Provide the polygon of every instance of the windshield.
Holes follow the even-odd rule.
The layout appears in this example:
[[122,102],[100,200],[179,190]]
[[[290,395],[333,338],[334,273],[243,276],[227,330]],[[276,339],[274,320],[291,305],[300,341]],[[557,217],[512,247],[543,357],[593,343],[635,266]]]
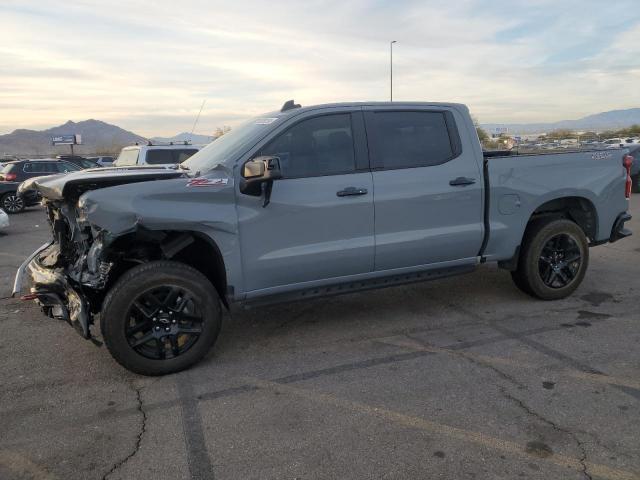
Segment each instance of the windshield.
[[262,117],[256,117],[233,129],[227,133],[215,140],[206,147],[181,164],[192,171],[203,173],[221,164],[231,167],[233,162],[242,154],[252,147],[262,136],[273,128],[273,124],[280,120],[278,114],[269,114]]

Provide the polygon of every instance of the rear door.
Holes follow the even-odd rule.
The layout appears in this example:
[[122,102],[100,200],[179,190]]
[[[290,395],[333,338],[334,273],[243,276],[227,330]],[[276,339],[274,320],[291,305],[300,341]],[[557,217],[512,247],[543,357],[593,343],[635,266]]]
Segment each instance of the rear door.
[[382,108],[368,107],[365,114],[368,143],[372,166],[375,192],[375,238],[376,242],[375,269],[380,270],[427,265],[446,266],[445,261],[460,264],[475,263],[483,238],[483,199],[482,172],[471,146],[463,144],[457,125],[464,125],[462,116],[455,110],[432,109]]
[[372,272],[374,256],[374,220],[372,175],[369,170],[361,111],[353,112],[338,109],[322,114],[302,114],[269,139],[251,156],[274,155],[279,157],[283,178],[274,182],[270,202],[264,209],[261,198],[238,193],[238,209],[242,258],[246,291],[251,291],[282,287],[286,290],[300,288],[306,282],[315,282],[344,276]]

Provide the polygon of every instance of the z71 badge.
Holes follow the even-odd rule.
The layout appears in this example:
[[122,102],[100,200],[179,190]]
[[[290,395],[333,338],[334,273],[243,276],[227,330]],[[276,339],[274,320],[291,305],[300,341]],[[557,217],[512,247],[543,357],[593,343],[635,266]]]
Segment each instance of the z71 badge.
[[187,187],[208,187],[223,186],[228,184],[228,178],[206,178],[200,177],[192,179],[187,183]]

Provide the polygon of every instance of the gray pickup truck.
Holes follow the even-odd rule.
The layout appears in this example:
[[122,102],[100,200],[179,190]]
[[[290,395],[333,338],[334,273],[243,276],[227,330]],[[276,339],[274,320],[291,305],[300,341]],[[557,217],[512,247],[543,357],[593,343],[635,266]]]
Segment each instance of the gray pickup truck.
[[91,326],[98,314],[103,340],[117,362],[139,374],[158,375],[183,370],[201,359],[215,342],[221,326],[222,307],[236,303],[252,305],[325,296],[427,280],[472,271],[482,262],[495,262],[510,272],[518,288],[540,300],[565,298],[579,286],[588,267],[589,247],[618,240],[631,234],[625,227],[631,184],[629,173],[633,160],[624,149],[513,156],[482,151],[471,117],[465,105],[430,103],[356,103],[323,105],[303,108],[289,100],[281,110],[252,119],[206,147],[175,169],[142,167],[104,168],[36,179],[24,188],[37,188],[44,199],[54,238],[27,259],[16,275],[14,294],[20,293],[24,276],[30,277],[32,288],[23,298],[37,300],[48,316],[69,321],[85,338],[92,338]]

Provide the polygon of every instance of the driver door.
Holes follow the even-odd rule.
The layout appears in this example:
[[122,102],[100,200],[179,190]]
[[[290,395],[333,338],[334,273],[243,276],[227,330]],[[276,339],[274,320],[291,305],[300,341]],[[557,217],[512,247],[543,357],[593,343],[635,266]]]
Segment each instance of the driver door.
[[263,208],[263,198],[238,193],[238,207],[241,251],[246,292],[274,289],[278,291],[294,290],[340,277],[373,271],[374,242],[373,183],[364,143],[364,125],[360,112],[345,112],[307,116],[295,122],[263,146],[254,156],[279,156],[282,179],[274,181],[269,204]]

